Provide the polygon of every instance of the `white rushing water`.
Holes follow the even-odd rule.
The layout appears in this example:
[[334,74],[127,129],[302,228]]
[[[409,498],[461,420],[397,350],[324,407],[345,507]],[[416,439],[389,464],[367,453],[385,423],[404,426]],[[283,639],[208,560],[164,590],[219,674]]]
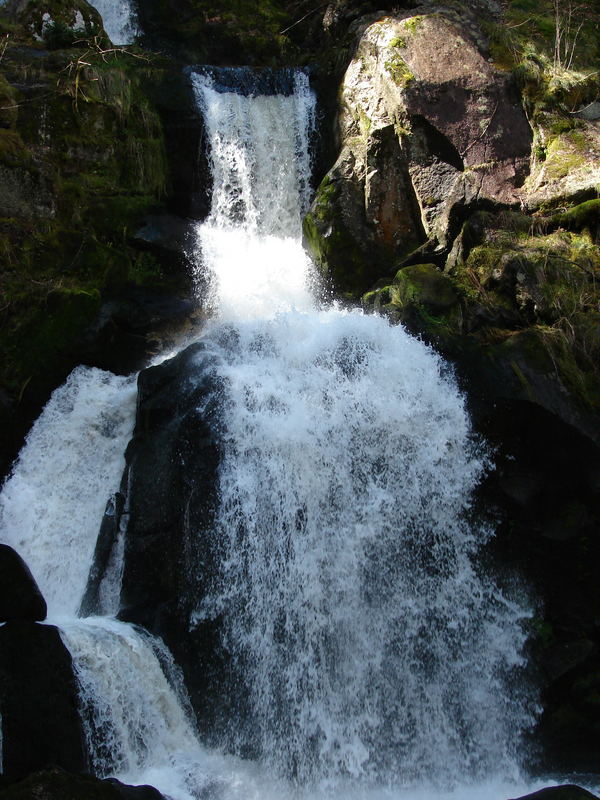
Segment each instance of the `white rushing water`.
[[302,214],[308,208],[310,167],[309,135],[315,121],[314,97],[304,73],[296,74],[294,94],[249,96],[217,90],[210,76],[195,73],[192,78],[198,104],[203,113],[206,134],[209,141],[213,189],[211,212],[208,220],[198,228],[197,269],[203,277],[208,269],[212,276],[213,304],[220,318],[237,320],[271,317],[289,309],[309,310],[314,306],[309,286],[310,264],[300,244]]
[[90,4],[99,12],[102,18],[105,31],[114,45],[119,46],[130,44],[139,33],[136,18],[131,4],[131,0],[90,0]]
[[[418,800],[503,800],[526,792],[519,778],[520,733],[532,722],[534,710],[522,672],[526,605],[499,588],[477,563],[477,553],[491,532],[471,518],[471,495],[487,467],[485,452],[472,437],[464,401],[447,367],[427,346],[377,316],[318,306],[311,292],[312,270],[300,244],[300,219],[309,199],[309,142],[316,111],[306,75],[296,74],[293,93],[252,97],[224,90],[207,71],[192,80],[204,116],[214,181],[211,214],[198,230],[198,269],[212,274],[214,318],[202,336],[216,360],[225,393],[219,483],[220,510],[214,532],[225,555],[208,596],[198,599],[193,624],[224,614],[224,645],[232,655],[249,713],[224,725],[223,752],[208,752],[198,741],[178,672],[165,648],[150,636],[107,617],[75,620],[106,499],[118,488],[124,448],[132,427],[133,387],[128,380],[81,368],[57,391],[33,430],[0,499],[2,536],[26,558],[48,599],[52,614],[72,615],[60,623],[78,675],[86,734],[96,774],[154,785],[176,800],[199,798]],[[260,755],[253,761],[234,756],[248,745]],[[116,595],[119,583],[108,581],[103,590]]]
[[32,429],[0,496],[0,529],[3,541],[15,548],[27,562],[47,601],[50,618],[75,615],[85,588],[97,538],[99,525],[109,496],[118,489],[125,463],[124,451],[133,430],[136,394],[135,381],[93,368],[77,367],[62,386],[56,390]]
[[532,721],[532,709],[512,670],[522,665],[524,610],[479,573],[473,558],[489,532],[467,519],[471,495],[484,470],[485,458],[472,441],[464,401],[440,359],[426,346],[380,318],[333,308],[319,310],[309,292],[310,268],[299,242],[299,214],[305,203],[305,185],[297,180],[298,163],[304,169],[307,137],[298,135],[299,119],[307,129],[314,119],[305,77],[292,96],[249,98],[217,90],[207,77],[198,77],[194,85],[205,116],[215,180],[210,218],[199,228],[202,263],[213,271],[218,319],[205,336],[220,360],[226,391],[220,488],[221,510],[215,535],[227,548],[220,578],[197,608],[197,621],[226,615],[226,646],[237,660],[252,710],[246,725],[233,719],[227,746],[255,745],[274,771],[329,789],[353,775],[358,785],[391,784],[399,788],[427,783],[447,786],[496,774],[516,778],[518,733]]

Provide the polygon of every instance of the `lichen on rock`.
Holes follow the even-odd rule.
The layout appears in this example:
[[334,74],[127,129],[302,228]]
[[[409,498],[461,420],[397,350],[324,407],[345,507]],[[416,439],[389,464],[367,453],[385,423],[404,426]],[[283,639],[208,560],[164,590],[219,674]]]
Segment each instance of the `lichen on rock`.
[[[352,207],[353,224],[347,227],[353,233],[356,250],[378,254],[371,261],[388,261],[376,277],[391,271],[389,265],[429,239],[442,250],[450,242],[459,210],[484,202],[499,204],[515,203],[528,166],[531,132],[508,77],[488,63],[470,32],[457,24],[451,11],[424,7],[398,16],[368,17],[358,28],[356,49],[342,82],[338,121],[342,153],[327,177],[339,186],[338,197],[352,198],[352,204],[342,200],[339,213],[334,209],[321,227],[323,232],[334,231],[337,219]],[[348,288],[354,279],[342,279],[343,264],[337,264],[322,241],[316,244],[313,234],[310,249],[336,276],[338,286]],[[466,12],[470,25],[476,28],[475,20]]]

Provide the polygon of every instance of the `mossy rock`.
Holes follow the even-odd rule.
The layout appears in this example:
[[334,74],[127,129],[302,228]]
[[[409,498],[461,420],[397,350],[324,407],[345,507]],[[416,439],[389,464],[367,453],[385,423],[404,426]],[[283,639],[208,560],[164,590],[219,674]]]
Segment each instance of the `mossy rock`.
[[0,128],[0,164],[12,167],[29,166],[31,162],[31,153],[24,143],[19,133],[15,130],[6,129]]
[[32,371],[43,371],[59,357],[67,353],[71,347],[75,349],[75,343],[85,329],[93,320],[100,307],[100,293],[96,290],[87,291],[64,289],[54,289],[46,297],[46,311],[36,330],[31,332],[25,348],[28,365]]
[[600,199],[591,199],[559,213],[553,215],[543,223],[549,228],[563,228],[578,231],[589,228],[592,234],[597,236],[600,226]]
[[18,108],[16,104],[17,98],[17,92],[8,82],[4,76],[0,73],[0,129],[7,128],[14,128],[18,117]]
[[556,127],[547,129],[542,126],[546,121],[537,125],[535,152],[536,157],[532,163],[531,172],[525,183],[523,196],[526,205],[532,208],[557,206],[572,198],[579,196],[584,199],[586,194],[594,193],[600,181],[600,136],[594,123],[578,120],[574,123],[569,120],[571,127],[566,130],[555,133]]
[[403,268],[397,274],[390,289],[391,302],[395,303],[401,306],[410,303],[423,306],[433,314],[443,314],[458,304],[459,300],[451,280],[445,275],[433,264],[418,264]]
[[25,404],[44,402],[48,394],[88,352],[92,361],[101,350],[88,340],[88,327],[96,318],[101,302],[135,285],[173,291],[176,283],[153,256],[137,247],[132,237],[147,213],[158,208],[167,190],[168,174],[163,125],[146,87],[154,85],[154,65],[150,58],[135,58],[122,52],[105,58],[93,46],[86,54],[87,66],[77,65],[76,51],[37,51],[32,61],[31,51],[12,44],[12,39],[2,64],[10,88],[18,82],[20,95],[28,100],[20,105],[14,128],[0,127],[0,282],[3,294],[2,322],[0,326],[0,386],[14,402],[23,395]]
[[27,219],[50,217],[54,214],[55,203],[51,186],[44,176],[37,171],[15,166],[8,167],[0,163],[0,217],[20,217]]
[[36,39],[45,41],[48,46],[56,48],[72,46],[78,39],[98,37],[105,39],[101,16],[96,9],[84,0],[8,0],[4,8],[4,13],[12,20],[19,23],[30,31]]
[[367,256],[364,248],[360,247],[355,234],[348,228],[346,208],[342,201],[340,184],[327,174],[318,188],[310,210],[303,219],[303,242],[324,279],[339,291],[353,293],[358,293],[378,278],[378,257],[377,248],[372,248],[371,257]]
[[498,383],[501,394],[541,406],[580,430],[594,441],[599,439],[597,416],[600,412],[600,376],[594,371],[584,371],[578,363],[572,343],[564,332],[559,329],[535,326],[507,336],[501,343],[491,346],[484,352],[491,368],[490,379]]
[[382,279],[368,292],[362,298],[362,302],[365,307],[385,314],[394,322],[403,324],[416,335],[423,337],[426,341],[442,350],[449,346],[460,334],[462,327],[462,311],[459,298],[452,280],[441,272],[433,263],[412,265],[399,270],[393,279]]
[[273,0],[258,0],[252,4],[239,0],[218,0],[212,3],[205,0],[181,0],[175,4],[166,0],[147,0],[139,9],[142,28],[150,41],[175,52],[190,63],[273,65],[290,63],[291,42],[283,32],[293,20],[283,4]]

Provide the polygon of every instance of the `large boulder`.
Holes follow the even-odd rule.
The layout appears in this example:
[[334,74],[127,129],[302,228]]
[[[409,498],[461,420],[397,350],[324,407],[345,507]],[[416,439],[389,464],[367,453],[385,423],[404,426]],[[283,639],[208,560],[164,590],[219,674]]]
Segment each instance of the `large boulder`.
[[54,766],[75,772],[87,772],[87,758],[77,699],[77,688],[70,655],[64,644],[56,627],[21,621],[11,621],[0,627],[0,706],[2,710],[2,744],[4,776],[11,779],[20,779],[35,771]]
[[[224,704],[235,701],[223,689],[227,671],[226,656],[219,643],[219,620],[207,620],[194,623],[193,616],[213,576],[215,559],[208,533],[212,528],[218,495],[217,474],[220,453],[219,434],[220,387],[214,375],[213,356],[203,342],[189,346],[175,357],[140,373],[138,407],[135,432],[126,454],[127,470],[121,487],[125,496],[123,504],[116,504],[111,513],[122,511],[122,527],[126,526],[120,619],[141,625],[164,640],[183,670],[187,688],[204,736],[218,736],[217,720]],[[120,527],[120,520],[108,519],[103,529],[105,537]],[[110,545],[105,541],[103,553]]]
[[305,223],[305,242],[321,268],[339,288],[354,290],[369,276],[373,280],[391,271],[389,266],[427,240],[433,248],[446,249],[466,208],[483,204],[494,205],[513,204],[520,200],[519,189],[528,173],[531,132],[514,86],[506,74],[494,68],[484,56],[484,38],[474,19],[466,10],[459,15],[444,7],[423,6],[402,16],[371,18],[359,25],[359,41],[342,83],[338,124],[342,152],[322,183]]
[[46,618],[47,610],[46,603],[35,580],[26,564],[16,551],[8,545],[0,544],[0,622],[15,620],[42,621]]
[[586,790],[576,785],[570,784],[548,787],[526,795],[515,800],[597,800],[597,796]]
[[130,786],[113,779],[100,780],[91,776],[73,774],[60,769],[53,769],[34,773],[23,780],[10,785],[3,789],[0,781],[0,800],[31,800],[35,798],[46,800],[103,800],[163,800],[163,795],[156,789],[150,786]]
[[105,36],[101,17],[97,10],[85,0],[8,0],[4,9],[8,16],[15,21],[28,27],[36,39],[45,40],[48,45],[58,47],[67,46],[78,40]]

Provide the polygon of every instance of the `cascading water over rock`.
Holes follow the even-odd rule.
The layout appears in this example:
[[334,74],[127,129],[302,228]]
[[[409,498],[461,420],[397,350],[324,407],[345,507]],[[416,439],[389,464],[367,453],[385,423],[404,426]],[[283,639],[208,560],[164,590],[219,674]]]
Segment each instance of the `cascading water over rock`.
[[[167,564],[179,597],[165,597],[167,581],[161,584],[155,619],[183,613],[179,629],[190,638],[173,647],[175,657],[194,650],[197,632],[210,627],[212,639],[201,639],[203,670],[210,661],[212,647],[227,657],[222,701],[194,683],[190,699],[202,728],[204,707],[221,703],[208,735],[227,755],[211,755],[198,743],[177,672],[161,644],[123,623],[95,619],[63,625],[79,676],[91,751],[98,773],[152,783],[175,798],[202,797],[425,797],[477,782],[476,796],[501,798],[503,790],[483,789],[479,783],[517,778],[520,734],[533,720],[533,705],[523,675],[523,622],[529,614],[514,592],[500,590],[478,562],[478,552],[491,533],[472,513],[472,493],[488,466],[485,450],[472,435],[464,401],[447,366],[425,345],[379,317],[317,304],[311,291],[314,275],[300,244],[300,218],[309,201],[309,146],[316,113],[307,75],[285,73],[288,88],[278,95],[263,75],[253,91],[248,74],[208,69],[190,72],[209,146],[213,183],[211,214],[197,231],[197,270],[211,274],[213,317],[197,343],[143,377],[136,439],[129,449],[129,502],[132,513],[125,544],[122,601],[132,595],[142,549],[134,537],[143,529],[145,564]],[[149,484],[139,480],[144,454],[163,452],[160,438],[177,429],[174,419],[184,420],[185,439],[171,444],[156,481],[178,490],[169,507],[181,511],[165,521],[156,507],[141,521]],[[199,484],[194,446],[207,441],[210,422],[216,450],[213,508],[201,527],[194,516]],[[185,368],[173,410],[165,408],[177,367]],[[164,530],[180,549],[172,563],[164,550]],[[101,504],[118,485],[117,474],[105,489]],[[188,684],[195,664],[182,664]],[[232,84],[242,78],[244,92],[234,92]]]
[[64,385],[55,391],[30,434],[15,466],[0,495],[0,524],[4,540],[16,548],[29,565],[48,603],[53,618],[76,614],[85,587],[97,537],[98,523],[110,494],[117,489],[124,464],[124,451],[133,429],[136,391],[134,381],[96,369],[78,367],[71,374]]
[[110,39],[113,44],[119,46],[129,44],[134,40],[138,33],[137,25],[134,12],[132,7],[131,0],[92,0],[91,5],[95,7],[102,17],[104,28]]
[[[222,636],[251,709],[246,720],[232,720],[223,735],[227,747],[256,750],[281,772],[317,782],[348,775],[409,783],[426,780],[457,782],[466,774],[478,778],[492,770],[515,771],[511,734],[532,719],[524,695],[510,680],[521,663],[523,610],[478,573],[474,556],[489,532],[469,519],[469,500],[486,462],[471,438],[464,403],[439,359],[426,347],[383,320],[333,308],[319,311],[307,290],[311,269],[298,244],[298,215],[306,203],[306,183],[295,179],[303,159],[314,114],[305,76],[298,76],[295,95],[248,97],[217,89],[214,78],[198,74],[193,80],[210,142],[214,181],[212,212],[199,231],[200,261],[213,272],[218,319],[205,335],[205,343],[216,359],[223,388],[219,509],[212,536],[225,553],[210,590],[197,605],[194,621],[224,618]],[[281,270],[291,263],[300,287],[292,291]],[[278,201],[283,182],[288,200]]]

